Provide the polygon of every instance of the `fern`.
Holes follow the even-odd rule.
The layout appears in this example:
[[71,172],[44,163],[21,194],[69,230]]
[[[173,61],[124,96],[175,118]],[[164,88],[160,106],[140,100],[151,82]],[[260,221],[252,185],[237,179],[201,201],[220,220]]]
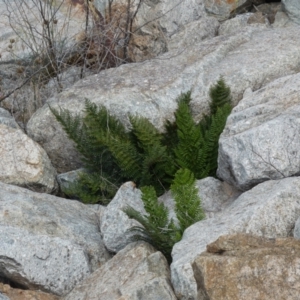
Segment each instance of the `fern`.
[[223,77],[221,76],[215,85],[214,85],[210,88],[209,95],[211,100],[210,105],[211,115],[217,114],[216,113],[218,108],[222,107],[227,104],[231,104],[231,93],[230,88],[226,85]]
[[179,222],[179,229],[182,236],[184,230],[196,222],[202,220],[205,216],[203,211],[201,207],[201,203],[195,183],[195,179],[193,173],[187,169],[179,169],[176,174],[173,183],[171,186],[171,191],[176,203],[175,208],[177,218]]
[[174,151],[176,159],[177,164],[182,168],[186,168],[196,172],[199,167],[200,162],[199,159],[199,151],[204,142],[202,134],[192,117],[189,105],[188,104],[190,101],[190,93],[181,95],[179,99],[178,108],[175,114],[177,129],[178,143]]
[[[90,204],[100,203],[103,204],[108,204],[117,191],[119,186],[113,182],[108,180],[111,178],[105,174],[93,173],[81,172],[78,179],[67,188],[64,189],[63,192],[68,195],[72,195],[80,199],[83,203]],[[114,178],[111,179],[114,180]]]
[[[129,130],[114,116],[110,115],[105,107],[98,107],[86,99],[84,117],[72,116],[69,111],[65,110],[58,111],[49,107],[68,135],[75,143],[76,148],[80,152],[85,169],[96,178],[97,173],[100,177],[99,185],[85,177],[78,180],[78,190],[83,189],[80,198],[88,200],[93,196],[92,203],[99,195],[100,200],[105,195],[113,195],[114,187],[125,181],[134,181],[139,187],[151,185],[159,196],[166,191],[170,186],[177,170],[181,168],[188,169],[194,173],[195,177],[199,179],[209,176],[215,176],[217,167],[218,139],[225,125],[226,120],[231,110],[230,103],[230,90],[226,85],[222,77],[210,90],[211,102],[211,114],[204,117],[200,123],[196,124],[193,119],[190,106],[191,98],[191,92],[183,93],[178,99],[178,107],[175,113],[175,122],[166,122],[164,133],[159,132],[147,119],[135,116],[129,116],[130,126]],[[103,184],[107,181],[113,185]]]
[[168,261],[171,263],[171,252],[174,244],[180,240],[185,229],[196,222],[201,220],[204,218],[204,214],[201,208],[200,198],[199,198],[195,184],[195,179],[191,171],[187,169],[180,169],[176,174],[171,189],[173,195],[176,203],[175,208],[176,215],[179,222],[179,226],[175,225],[173,220],[169,221],[168,216],[168,210],[163,204],[158,202],[157,196],[154,188],[150,186],[141,188],[142,192],[142,198],[147,215],[143,215],[130,206],[123,210],[129,217],[134,219],[139,222],[142,226],[135,226],[128,231],[134,233],[133,240],[141,240],[146,241],[151,244],[165,255]]
[[141,188],[142,192],[142,200],[143,200],[145,209],[148,215],[143,215],[132,207],[128,207],[123,211],[127,214],[129,218],[132,218],[139,222],[143,227],[139,226],[131,227],[130,232],[134,233],[133,240],[142,240],[147,242],[151,244],[163,253],[170,262],[171,257],[170,255],[174,242],[174,238],[176,235],[176,228],[173,223],[168,221],[168,210],[162,203],[158,203],[157,196],[154,188],[150,186],[146,186]]

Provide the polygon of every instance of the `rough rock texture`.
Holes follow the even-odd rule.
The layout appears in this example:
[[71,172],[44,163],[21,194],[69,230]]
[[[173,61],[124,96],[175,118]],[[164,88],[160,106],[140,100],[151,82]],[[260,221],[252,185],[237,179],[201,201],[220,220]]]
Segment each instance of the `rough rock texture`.
[[[221,35],[225,35],[238,33],[242,27],[247,27],[252,22],[248,22],[251,17],[253,20],[253,13],[246,13],[244,14],[238,15],[234,18],[227,20],[224,22],[222,22],[218,30],[218,34]],[[269,28],[268,23],[264,22],[263,24],[253,23],[250,25],[263,28]]]
[[101,231],[104,243],[108,250],[113,252],[117,252],[124,248],[130,241],[131,236],[132,238],[132,233],[127,232],[132,226],[141,225],[133,219],[129,219],[127,215],[122,211],[128,206],[130,206],[144,214],[146,213],[144,209],[143,203],[141,199],[141,191],[134,186],[136,185],[132,182],[127,182],[121,186],[115,196],[112,200],[107,206],[105,210],[102,215],[101,222]]
[[11,184],[27,187],[40,192],[51,193],[55,193],[58,187],[56,180],[56,172],[51,163],[46,153],[41,146],[28,137],[22,130],[13,128],[2,124],[0,124],[0,181]]
[[84,248],[68,240],[64,240],[57,237],[51,237],[44,235],[37,235],[31,234],[27,231],[20,228],[0,225],[0,255],[1,275],[13,282],[15,282],[22,286],[33,289],[38,289],[59,295],[64,295],[72,290],[76,284],[86,278],[91,272],[88,256]]
[[45,194],[35,193],[22,188],[0,183],[0,221],[0,226],[12,226],[18,230],[25,230],[34,237],[45,236],[50,239],[58,238],[71,244],[81,246],[88,258],[89,266],[93,271],[108,260],[110,256],[104,246],[99,229],[99,217],[95,210],[77,201],[68,200]]
[[[294,39],[300,34],[300,29],[297,25],[287,28],[265,29],[257,28],[249,25],[237,34],[228,36],[220,36],[207,40],[192,43],[180,52],[174,50],[163,55],[158,59],[136,64],[123,65],[115,69],[110,69],[80,81],[71,88],[50,99],[47,103],[56,108],[60,107],[67,108],[74,113],[82,112],[84,105],[84,97],[99,105],[104,105],[115,115],[119,117],[123,122],[127,123],[127,113],[136,114],[146,117],[161,130],[165,119],[174,119],[173,113],[176,108],[176,99],[181,93],[192,89],[192,104],[195,115],[199,118],[203,113],[208,111],[209,105],[208,91],[210,86],[216,82],[222,73],[227,84],[231,87],[234,105],[241,99],[246,88],[258,89],[274,79],[289,74],[293,74],[299,71],[300,55],[300,39]],[[28,134],[42,145],[47,152],[52,162],[60,173],[76,169],[80,166],[79,158],[71,143],[67,142],[66,136],[58,123],[54,119],[47,104],[33,115],[27,126]]]
[[[203,179],[196,181],[196,186],[198,189],[198,194],[201,200],[201,206],[205,213],[206,218],[210,218],[220,213],[236,199],[241,193],[233,187],[228,184],[217,179],[212,177],[208,177]],[[164,204],[168,209],[169,215],[169,219],[173,219],[177,224],[177,217],[175,211],[175,202],[173,197],[171,191],[169,191],[158,198],[158,201]]]
[[87,299],[92,300],[140,300],[138,299],[149,300],[161,299],[166,300],[177,300],[170,284],[170,273],[168,264],[164,256],[149,245],[145,243],[132,243],[119,252],[108,262],[96,271],[82,283],[78,285],[71,293],[64,298],[64,300],[83,300]]
[[172,281],[177,297],[184,300],[193,299],[197,299],[197,286],[191,265],[195,258],[203,252],[208,244],[214,241],[222,235],[240,232],[263,236],[270,238],[281,237],[286,237],[291,235],[296,221],[300,214],[300,177],[293,177],[280,180],[272,180],[259,184],[251,190],[244,193],[221,214],[213,218],[198,222],[190,227],[184,232],[182,240],[175,245],[172,252],[173,262],[171,266]]
[[183,51],[188,47],[190,47],[194,44],[214,37],[217,35],[220,24],[215,18],[211,17],[203,17],[197,21],[189,23],[183,26],[179,32],[173,35],[167,40],[168,42],[167,46],[169,51],[175,51],[173,52],[179,54]]
[[[205,8],[208,14],[211,15],[215,16],[218,20],[223,21],[227,19],[231,16],[240,13],[245,13],[251,8],[253,0],[234,0],[236,1],[228,0],[219,0],[217,1],[205,0]],[[257,4],[259,4],[265,2],[264,0],[256,0]]]
[[291,19],[292,20],[297,23],[300,24],[300,2],[297,0],[283,0],[281,1],[283,6],[284,11],[286,11],[288,15]]
[[196,187],[198,188],[202,206],[205,212],[206,218],[212,217],[221,212],[233,202],[241,193],[232,186],[225,182],[220,182],[222,181],[212,177],[208,177],[201,180],[196,180]]
[[1,297],[1,292],[5,295],[9,297],[10,300],[58,300],[61,299],[57,296],[50,294],[37,290],[33,291],[29,290],[25,290],[21,289],[13,288],[9,285],[0,283],[0,299],[3,300]]
[[19,127],[15,120],[14,119],[8,111],[2,108],[0,108],[0,124],[3,124],[9,127],[18,129]]
[[180,30],[182,26],[206,16],[203,0],[176,0],[172,1],[164,0],[160,1],[154,0],[149,0],[147,1],[143,1],[139,12],[137,16],[137,24],[141,26],[143,24],[151,20],[155,20],[159,25],[161,29],[166,35],[168,37],[172,35]]
[[[23,4],[23,9],[24,19],[21,15],[22,9],[18,10],[17,1],[6,1],[8,7],[3,0],[0,0],[0,14],[1,18],[0,29],[0,52],[3,60],[8,60],[26,56],[30,53],[28,47],[22,40],[28,38],[26,35],[29,31],[28,25],[26,21],[30,23],[35,28],[35,32],[37,32],[42,33],[42,24],[40,14],[38,11],[37,6],[35,1],[27,1],[25,6]],[[57,0],[54,5],[54,9],[60,8],[56,15],[58,27],[56,37],[58,37],[59,41],[63,41],[66,43],[73,41],[75,36],[79,31],[84,29],[85,21],[85,17],[81,7],[77,5],[79,1],[67,1]],[[9,49],[10,39],[14,39],[13,47]],[[74,3],[71,10],[70,11],[69,3]],[[28,43],[32,43],[32,40],[27,40]],[[13,27],[10,26],[9,17]],[[38,33],[35,35],[41,37]],[[66,22],[68,22],[68,26],[66,26]]]
[[254,12],[258,11],[263,13],[263,15],[267,17],[271,25],[272,24],[273,24],[275,20],[275,17],[278,12],[282,11],[282,5],[283,4],[274,2],[275,3],[264,3],[260,5],[256,6],[251,10]]
[[293,233],[294,238],[295,238],[300,240],[300,215],[295,224],[295,227]]
[[280,11],[276,13],[275,18],[273,25],[274,28],[279,27],[279,28],[284,27],[293,26],[294,24],[289,18],[285,12]]
[[[64,193],[75,183],[75,181],[79,179],[79,173],[84,170],[82,167],[81,169],[75,170],[57,175],[57,181],[59,185],[61,191]],[[67,193],[72,199],[76,199],[76,195],[71,195]]]
[[[45,104],[45,102],[49,97],[57,92],[57,88],[53,89],[48,89],[41,85],[28,84],[22,87],[24,88],[15,91],[12,95],[0,102],[0,106],[5,109],[9,111],[20,127],[24,129],[25,125],[36,110]],[[0,84],[0,96],[6,95],[9,92],[14,90],[18,87],[21,86],[24,81],[24,74],[19,74],[18,71],[22,69],[19,64],[15,61],[6,62],[8,61],[0,61],[0,75],[1,79]]]
[[12,300],[10,299],[4,294],[3,295],[0,291],[0,300]]
[[267,300],[271,299],[286,300],[299,300],[300,280],[300,241],[291,238],[270,240],[250,235],[237,234],[237,235],[222,236],[215,242],[207,246],[207,251],[196,258],[193,264],[193,270],[196,278],[198,289],[198,300]]
[[226,126],[219,139],[218,177],[242,190],[246,190],[261,182],[271,179],[278,179],[295,175],[300,174],[300,157],[299,153],[300,145],[300,91],[299,87],[300,73],[284,77],[276,80],[257,91],[253,93],[248,93],[233,110],[227,121]]

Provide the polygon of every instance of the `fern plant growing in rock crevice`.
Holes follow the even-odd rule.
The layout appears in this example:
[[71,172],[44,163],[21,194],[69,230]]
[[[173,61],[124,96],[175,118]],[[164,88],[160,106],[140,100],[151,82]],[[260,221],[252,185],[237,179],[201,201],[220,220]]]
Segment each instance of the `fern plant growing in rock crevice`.
[[221,77],[216,85],[210,89],[211,103],[211,114],[207,116],[197,125],[193,119],[190,106],[191,92],[184,93],[177,99],[178,107],[175,113],[175,123],[166,122],[164,133],[159,132],[152,123],[145,118],[134,116],[129,116],[131,127],[128,132],[118,119],[110,114],[105,107],[98,107],[87,99],[85,103],[85,114],[82,118],[78,115],[72,116],[68,110],[59,110],[49,107],[56,118],[61,124],[68,135],[75,143],[77,149],[81,155],[86,172],[80,175],[79,179],[73,187],[74,191],[70,194],[75,194],[76,190],[83,202],[92,203],[109,201],[122,183],[130,180],[135,182],[139,187],[152,185],[158,195],[168,190],[176,172],[181,168],[186,168],[193,172],[196,178],[200,179],[209,176],[215,176],[217,165],[218,143],[219,136],[223,130],[227,117],[231,111],[230,100],[230,90],[225,84]]
[[195,183],[195,179],[193,173],[187,169],[181,169],[176,172],[174,180],[171,186],[171,191],[175,201],[175,209],[177,220],[169,220],[167,208],[163,204],[158,202],[156,193],[153,187],[146,186],[141,188],[142,192],[142,198],[147,215],[143,215],[132,207],[127,207],[124,211],[129,217],[138,221],[142,225],[132,227],[129,232],[133,233],[132,241],[142,240],[152,244],[155,248],[163,253],[170,264],[171,262],[171,252],[174,244],[181,240],[184,230],[196,222],[202,220],[205,216],[201,207],[201,203]]

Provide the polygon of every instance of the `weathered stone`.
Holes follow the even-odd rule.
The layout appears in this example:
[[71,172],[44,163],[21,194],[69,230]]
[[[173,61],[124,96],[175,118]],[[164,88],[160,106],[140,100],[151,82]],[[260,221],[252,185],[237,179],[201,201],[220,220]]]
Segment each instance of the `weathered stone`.
[[225,182],[220,182],[222,181],[212,177],[208,177],[201,180],[196,180],[196,187],[198,188],[199,194],[201,200],[201,204],[204,210],[206,218],[209,218],[214,216],[221,212],[233,202],[241,193],[232,186]]
[[[82,74],[82,67],[72,67],[65,71],[65,65],[60,62],[67,59],[75,49],[77,33],[84,30],[86,18],[84,10],[81,1],[59,0],[46,3],[42,6],[45,14],[46,18],[55,13],[55,16],[50,16],[57,21],[55,25],[50,21],[50,30],[52,29],[51,41],[56,47],[55,51],[58,56],[60,73],[59,76],[59,83],[57,77],[51,79],[52,75],[50,70],[45,70],[45,65],[39,63],[39,59],[43,55],[47,56],[46,51],[48,42],[43,24],[42,16],[39,7],[34,0],[22,1],[14,0],[10,1],[6,0],[0,0],[0,14],[1,18],[0,31],[0,53],[1,57],[0,68],[0,97],[8,94],[9,92],[14,91],[11,95],[3,100],[0,105],[11,112],[18,123],[23,129],[34,112],[43,105],[48,98],[66,88],[84,75],[92,73],[85,69]],[[48,84],[45,84],[45,80],[40,78],[45,75],[51,80]],[[30,81],[30,76],[35,73],[39,76],[33,76]],[[29,28],[35,28],[34,32]],[[29,81],[24,85],[25,80]]]
[[55,91],[57,94],[57,89],[48,89],[42,84],[36,85],[31,82],[19,89],[16,88],[20,87],[24,82],[24,74],[18,74],[19,70],[24,70],[22,66],[18,65],[18,62],[13,62],[9,63],[5,61],[0,61],[0,78],[1,76],[0,87],[1,91],[0,96],[3,96],[16,89],[17,90],[8,97],[0,103],[1,107],[9,111],[22,129],[25,129],[25,125],[36,110],[45,104],[45,102],[50,96],[55,94]]
[[285,12],[280,11],[276,13],[275,18],[273,25],[274,28],[282,27],[293,26],[293,22],[291,21]]
[[247,21],[248,24],[269,24],[269,22],[267,18],[262,12],[258,11],[258,12],[253,13],[249,18]]
[[286,12],[290,18],[290,19],[299,24],[300,24],[300,2],[297,0],[282,0],[281,3],[282,1],[283,10],[286,11]]
[[[233,187],[228,184],[217,179],[212,177],[208,177],[203,179],[196,181],[196,186],[198,190],[198,194],[201,200],[201,206],[204,212],[206,218],[210,218],[220,213],[236,199],[241,193]],[[175,202],[173,197],[171,191],[169,191],[158,198],[158,201],[166,206],[168,210],[170,221],[172,218],[176,225],[178,221],[175,210]]]
[[168,40],[167,46],[169,51],[173,51],[179,53],[184,49],[202,41],[208,39],[215,37],[217,35],[220,24],[215,18],[211,17],[202,17],[199,21],[195,22],[188,23],[187,25],[183,26],[181,30],[177,33],[171,36]]
[[242,190],[246,190],[261,182],[271,179],[278,179],[295,175],[300,174],[300,157],[299,153],[300,145],[300,124],[299,120],[300,112],[300,91],[299,87],[300,73],[284,77],[274,81],[263,88],[245,97],[233,110],[227,121],[225,128],[219,139],[218,177]]
[[235,34],[239,32],[242,27],[244,27],[249,26],[248,21],[248,20],[252,14],[253,13],[247,13],[239,15],[238,15],[231,19],[225,21],[221,23],[219,28],[218,30],[218,34],[221,35]]
[[[249,11],[252,6],[252,0],[238,0],[234,1],[222,0],[217,1],[205,0],[205,8],[208,14],[211,15],[215,16],[218,20],[223,21],[229,18],[230,16],[235,15],[239,13],[244,13],[248,11]],[[264,0],[257,0],[263,4]]]
[[0,253],[1,275],[13,282],[15,282],[25,287],[33,289],[38,289],[59,295],[63,295],[71,291],[77,283],[86,278],[91,272],[87,253],[83,247],[69,241],[56,237],[51,237],[44,235],[34,235],[25,230],[14,227],[0,225],[0,245],[1,243]]
[[26,230],[34,237],[44,236],[50,239],[56,239],[64,241],[72,245],[77,245],[83,249],[88,258],[89,269],[94,270],[107,261],[110,257],[101,238],[99,226],[99,217],[95,210],[77,201],[73,201],[45,194],[35,193],[25,189],[5,184],[0,182],[0,213],[0,226],[12,226],[17,230]]
[[[26,290],[15,288],[13,288],[9,285],[0,283],[0,296],[0,300],[4,300],[4,298],[1,298],[1,295],[5,295],[9,297],[10,298],[5,298],[5,300],[59,300],[59,297],[52,294],[47,293],[37,290],[34,291],[30,290]],[[1,294],[2,291],[3,294]]]
[[64,300],[82,300],[86,299],[93,300],[137,300],[141,299],[146,300],[162,299],[167,300],[177,300],[170,284],[170,273],[168,264],[164,256],[149,245],[145,243],[132,243],[119,252],[108,262],[96,271],[83,282],[77,285],[73,291],[64,298]]
[[17,123],[8,111],[2,108],[0,108],[0,124],[3,124],[9,127],[18,129],[19,127]]
[[32,140],[19,129],[12,128],[2,124],[0,124],[0,181],[29,188],[37,191],[49,193],[55,193],[58,187],[56,180],[56,172],[51,163],[46,153],[37,143]]
[[108,250],[113,252],[117,252],[124,248],[130,241],[130,240],[133,235],[134,234],[127,231],[134,226],[141,225],[135,220],[130,218],[122,211],[128,206],[132,207],[143,214],[147,213],[144,208],[143,202],[141,199],[141,192],[135,186],[134,182],[127,182],[121,186],[115,196],[112,200],[107,206],[105,210],[102,215],[101,222],[101,231],[104,243]]
[[143,1],[139,12],[137,16],[137,25],[141,26],[147,22],[153,20],[158,23],[162,31],[169,37],[180,30],[182,26],[192,22],[206,16],[203,0],[180,0],[172,1],[164,0],[160,1],[154,0],[150,0],[148,1]]
[[80,172],[84,170],[83,168],[80,169],[64,173],[57,175],[57,181],[59,185],[61,191],[69,196],[74,199],[77,199],[77,195],[70,195],[70,192],[69,194],[68,190],[79,178],[79,176]]
[[[29,49],[29,45],[39,52],[42,41],[41,36],[43,35],[42,22],[42,17],[39,8],[34,1],[26,1],[25,5],[21,5],[21,3],[17,1],[6,1],[0,0],[0,13],[2,21],[0,25],[0,48],[1,58],[4,60],[15,60],[15,58],[25,57],[32,53]],[[77,33],[84,29],[85,23],[85,15],[82,9],[82,5],[79,5],[79,1],[68,1],[60,0],[53,3],[52,12],[50,12],[46,7],[44,13],[49,14],[56,10],[57,27],[54,36],[57,42],[63,42],[69,46],[73,44]],[[35,28],[35,42],[33,39],[29,39],[30,33],[30,25]],[[13,39],[13,44],[9,41]],[[70,6],[71,3],[76,4]]]
[[[196,20],[207,17],[204,9],[203,0],[180,0],[173,1],[163,0],[159,1],[155,0],[148,0],[139,2],[135,1],[131,1],[131,7],[132,15],[136,10],[139,3],[139,7],[133,25],[133,31],[134,33],[131,38],[128,49],[128,54],[131,61],[136,62],[142,61],[156,57],[164,53],[169,49],[168,38],[180,30],[186,25]],[[128,4],[127,0],[115,0],[112,5],[112,11],[115,6],[119,10],[124,10],[123,14],[126,18],[126,13]],[[104,15],[107,11],[109,6],[107,1],[96,0],[94,3],[95,7]]]
[[270,28],[270,24],[268,18],[263,13],[259,11],[255,13],[245,13],[234,17],[221,23],[218,32],[219,35],[235,34],[239,32],[240,32],[241,28],[249,26],[259,29],[259,28],[263,30],[264,29]]
[[248,300],[252,299],[263,300],[275,299],[286,300],[295,300],[299,298],[300,282],[300,242],[290,238],[269,240],[250,235],[236,234],[237,235],[222,236],[215,242],[207,246],[207,251],[196,258],[193,264],[193,269],[197,283],[198,289],[197,299],[223,300],[227,299],[234,300]]
[[[174,120],[173,114],[177,106],[175,99],[183,92],[192,90],[192,107],[197,120],[209,109],[209,100],[208,93],[210,86],[218,80],[220,75],[224,76],[226,83],[231,87],[234,106],[242,97],[245,89],[250,88],[257,90],[271,81],[286,74],[293,74],[299,70],[300,58],[299,54],[300,40],[294,38],[300,34],[300,27],[296,26],[287,28],[265,29],[248,26],[235,35],[217,37],[195,43],[178,53],[178,50],[171,51],[156,59],[141,63],[123,65],[115,69],[106,70],[96,75],[88,77],[78,82],[71,88],[48,100],[48,104],[55,108],[67,108],[73,113],[79,113],[83,111],[85,97],[98,105],[105,105],[111,113],[121,119],[124,123],[128,124],[128,113],[146,117],[161,130],[165,119]],[[47,152],[53,164],[60,173],[76,169],[81,166],[78,154],[63,132],[62,128],[54,119],[47,104],[33,115],[27,126],[28,134],[42,145]]]
[[178,298],[186,300],[191,299],[197,299],[197,286],[194,273],[191,265],[196,257],[206,250],[206,245],[214,241],[222,235],[236,233],[248,233],[269,238],[286,237],[290,236],[296,221],[300,214],[300,177],[294,177],[275,181],[271,180],[258,185],[251,190],[244,193],[220,214],[215,217],[201,221],[191,226],[185,230],[181,241],[174,245],[172,253],[173,261],[171,265],[172,283]]
[[5,295],[0,292],[0,300],[13,300],[9,298]]
[[271,24],[273,24],[275,20],[275,14],[276,16],[277,12],[282,11],[282,7],[281,3],[264,3],[258,6],[255,6],[252,11],[254,12],[257,11],[262,12],[264,16],[266,16]]
[[300,241],[300,215],[295,224],[294,232],[293,230],[293,235],[295,239],[299,239]]

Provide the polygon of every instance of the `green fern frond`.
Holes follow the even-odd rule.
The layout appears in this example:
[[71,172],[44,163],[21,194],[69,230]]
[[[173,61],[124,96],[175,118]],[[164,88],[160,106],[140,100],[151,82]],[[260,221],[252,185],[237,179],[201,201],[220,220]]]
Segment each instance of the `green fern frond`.
[[213,115],[216,113],[218,108],[221,107],[226,104],[231,104],[231,93],[230,88],[226,85],[223,77],[221,76],[215,85],[213,85],[210,89],[209,94],[211,99],[210,106],[211,114]]
[[218,108],[216,113],[212,117],[211,125],[209,129],[205,132],[205,142],[202,149],[203,160],[204,160],[206,164],[206,168],[203,169],[201,174],[199,178],[204,178],[208,176],[215,176],[218,165],[217,164],[218,153],[219,143],[219,138],[224,129],[228,115],[229,115],[232,109],[231,104],[226,104],[222,107]]
[[180,226],[180,231],[183,235],[184,230],[193,224],[203,219],[205,215],[201,207],[201,201],[198,195],[198,191],[195,185],[195,179],[193,174],[190,170],[186,169],[181,169],[177,171],[174,180],[174,182],[171,186],[171,191],[176,203],[175,207],[176,215],[178,219]]
[[64,130],[67,134],[69,138],[75,142],[75,145],[77,149],[80,153],[84,152],[85,148],[84,150],[83,143],[85,142],[86,138],[86,134],[85,129],[82,122],[82,118],[81,116],[77,114],[74,117],[68,110],[64,109],[57,110],[49,105],[48,106],[49,108],[52,113],[55,117],[57,121],[61,124]]
[[81,172],[78,179],[66,189],[64,189],[64,193],[71,196],[73,198],[79,198],[84,203],[88,203],[92,204],[99,203],[104,205],[109,203],[116,193],[121,182],[109,181],[111,180],[115,180],[115,178],[111,178],[108,174],[104,174],[100,175],[99,173],[93,173]]
[[[68,135],[75,143],[77,149],[80,153],[85,168],[90,173],[98,174],[109,181],[119,183],[130,180],[135,181],[138,186],[152,185],[159,195],[169,188],[177,169],[186,168],[195,174],[196,178],[203,178],[209,175],[214,175],[217,167],[218,142],[219,136],[225,125],[226,119],[230,111],[230,90],[221,78],[210,90],[211,102],[211,115],[205,116],[198,126],[193,119],[190,106],[191,98],[191,92],[183,93],[178,99],[178,107],[175,113],[175,123],[166,122],[164,133],[160,133],[151,122],[144,118],[129,116],[131,127],[128,131],[123,124],[114,116],[110,115],[105,106],[99,107],[87,99],[85,103],[85,114],[83,118],[78,115],[72,116],[69,111],[65,110],[58,111],[50,107],[52,112],[61,124]],[[86,182],[85,186],[80,184],[84,194],[96,195],[102,189],[106,196],[108,187],[102,184],[97,185],[96,192],[93,185]]]
[[178,231],[173,222],[169,222],[168,217],[168,210],[163,204],[158,202],[157,196],[154,188],[150,186],[140,188],[142,189],[142,198],[147,215],[143,215],[131,207],[127,207],[124,211],[128,216],[129,218],[133,218],[141,224],[141,226],[136,226],[130,229],[130,232],[134,234],[133,237],[134,240],[140,240],[147,241],[164,254],[169,262],[171,261],[171,251],[174,243],[178,241],[178,236],[177,231]]
[[96,131],[100,130],[107,133],[111,133],[115,135],[122,136],[127,135],[125,127],[118,119],[118,118],[110,114],[104,106],[97,107],[94,103],[87,99],[85,99],[85,113],[84,122],[88,128],[92,130],[96,130]]
[[124,211],[129,217],[134,219],[139,222],[142,226],[136,226],[130,229],[130,232],[134,234],[132,239],[147,241],[164,254],[169,262],[171,262],[171,252],[174,244],[178,242],[181,238],[184,230],[189,226],[198,221],[204,218],[204,214],[201,208],[200,202],[195,185],[195,180],[192,172],[186,169],[180,169],[176,174],[171,190],[175,198],[175,210],[180,226],[178,227],[174,224],[173,220],[169,221],[167,208],[163,204],[158,202],[157,196],[154,188],[151,186],[141,188],[142,192],[142,198],[147,215],[143,215],[131,207],[127,207]]
[[142,157],[140,153],[139,154],[134,145],[128,139],[124,138],[125,139],[112,135],[107,135],[107,145],[109,149],[117,163],[121,171],[123,177],[133,181],[138,182],[140,177],[141,171],[141,163]]
[[[202,168],[199,165],[199,148],[200,150],[204,141],[201,132],[193,119],[190,108],[186,102],[189,101],[182,101],[178,103],[178,108],[175,114],[177,129],[178,143],[174,151],[176,157],[176,161],[178,165],[182,168],[187,168],[194,171],[198,168]],[[181,99],[186,99],[187,97],[182,96]]]

